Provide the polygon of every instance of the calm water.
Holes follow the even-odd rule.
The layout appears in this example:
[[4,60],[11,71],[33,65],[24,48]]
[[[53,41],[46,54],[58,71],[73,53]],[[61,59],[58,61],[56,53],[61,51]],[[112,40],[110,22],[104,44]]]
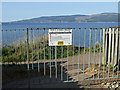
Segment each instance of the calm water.
[[118,23],[18,23],[20,24],[16,23],[10,23],[12,24],[8,23],[3,23],[2,26],[3,29],[19,29],[34,28],[46,28],[44,27],[49,28],[53,28],[62,27],[60,28],[64,27],[62,28],[67,27],[71,27],[69,28],[78,27],[96,27],[97,28],[98,27],[103,28],[113,26],[118,26]]
[[[2,25],[2,29],[19,29],[34,28],[78,28],[82,27],[85,28],[83,27],[90,28],[107,28],[111,26],[118,26],[118,23],[3,23]],[[86,41],[85,46],[88,47],[89,45],[89,31],[90,30],[86,29],[86,40],[84,37],[85,33],[85,31],[83,28],[81,31],[79,36],[79,33],[78,29],[75,29],[75,46],[78,46],[79,44],[79,37],[80,35],[80,46],[84,46],[84,40]],[[3,34],[3,44],[8,43],[6,44],[10,44],[10,43],[15,41],[15,31],[10,31],[6,33],[6,31],[4,31]],[[96,41],[94,37],[95,33],[92,29],[92,46],[94,45],[94,41],[93,41],[94,39],[96,43],[97,41],[100,42],[100,30],[98,29],[96,33]],[[24,34],[24,33],[22,30],[21,32],[17,31],[16,34],[17,35],[17,39],[22,38],[23,38]],[[34,32],[34,36],[38,35],[38,34],[35,30]],[[46,33],[47,35],[47,31],[46,29]],[[44,33],[42,32],[41,32],[42,34]]]

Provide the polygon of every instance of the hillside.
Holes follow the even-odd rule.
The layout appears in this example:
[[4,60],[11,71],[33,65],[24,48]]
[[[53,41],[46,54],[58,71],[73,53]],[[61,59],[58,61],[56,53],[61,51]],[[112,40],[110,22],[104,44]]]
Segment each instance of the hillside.
[[87,15],[72,15],[58,16],[51,16],[41,17],[29,19],[17,21],[15,21],[13,22],[20,23],[57,23],[64,22],[62,23],[67,22],[118,22],[118,14],[116,13],[101,13],[101,14]]

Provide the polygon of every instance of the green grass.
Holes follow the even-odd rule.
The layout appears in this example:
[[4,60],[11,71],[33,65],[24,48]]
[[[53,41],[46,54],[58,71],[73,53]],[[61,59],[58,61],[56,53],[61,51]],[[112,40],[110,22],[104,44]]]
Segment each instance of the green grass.
[[[2,58],[3,62],[15,62],[26,61],[27,59],[27,45],[25,40],[23,40],[21,44],[20,44],[16,42],[12,43],[11,47],[9,44],[8,47],[3,47],[2,50]],[[39,55],[39,59],[41,60],[44,59],[44,48],[45,50],[45,59],[49,59],[50,57],[50,52],[49,48],[50,49],[48,44],[48,40],[46,36],[45,41],[45,49],[44,46],[44,38],[42,37],[43,38],[38,38],[34,40],[33,47],[33,59],[34,61],[38,60],[38,55]],[[32,60],[32,44],[30,41],[29,46],[29,56],[31,62]],[[59,45],[57,48],[57,58],[61,58],[61,48]],[[54,60],[55,56],[55,47],[51,47],[51,58],[53,58]],[[63,57],[67,57],[67,46],[64,46],[63,49]],[[69,46],[69,56],[72,56],[73,54],[73,45]],[[74,47],[74,55],[78,54],[79,52],[79,47]],[[100,51],[99,44],[96,44],[96,48],[95,52],[99,52]],[[80,47],[80,52],[81,54],[84,53],[84,47]],[[89,52],[89,48],[85,48],[86,53]],[[94,52],[94,47],[92,47],[91,50],[91,52]],[[39,44],[39,48],[38,50],[38,46]],[[40,50],[40,46],[41,44],[41,48]],[[39,51],[39,54],[38,53]]]

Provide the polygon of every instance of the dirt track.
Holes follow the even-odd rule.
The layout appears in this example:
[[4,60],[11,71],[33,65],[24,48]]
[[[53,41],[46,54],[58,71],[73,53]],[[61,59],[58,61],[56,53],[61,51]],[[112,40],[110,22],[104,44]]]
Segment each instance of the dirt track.
[[[66,83],[62,81],[61,80],[61,67],[62,65],[64,69],[63,72],[63,80],[66,81],[67,79],[67,73],[69,76],[69,80],[73,79],[74,78],[74,80],[77,80],[78,78],[78,55],[75,55],[74,58],[74,77],[73,76],[72,78],[73,72],[73,57],[71,56],[69,57],[69,61],[68,72],[67,69],[67,58],[65,58],[63,59],[64,63],[65,64],[61,65],[61,61],[63,60],[59,59],[57,60],[58,64],[58,78],[55,78],[55,71],[56,71],[54,63],[51,64],[53,64],[52,69],[52,75],[51,79],[49,75],[50,73],[50,69],[49,65],[50,61],[48,60],[46,60],[46,76],[43,75],[44,69],[43,70],[44,62],[45,61],[40,62],[40,73],[37,72],[37,68],[35,73],[33,72],[31,72],[30,77],[31,88],[79,88],[83,87],[82,88],[86,87],[86,85],[89,85],[89,87],[93,87],[92,88],[96,86],[96,88],[98,88],[103,87],[97,84],[97,87],[96,85],[97,81],[94,82],[92,81],[86,82],[87,81],[77,82],[70,82]],[[23,78],[15,79],[14,79],[3,85],[3,87],[8,88],[27,88],[28,86],[28,79],[24,77],[24,80]],[[84,78],[88,78],[88,73],[83,73],[83,60],[84,54],[81,54],[80,57],[80,64],[79,75],[79,79],[82,80]],[[85,56],[85,71],[88,67],[89,55],[88,52]],[[99,54],[100,53],[96,54],[95,64],[98,64],[99,60]],[[91,67],[94,63],[93,54],[91,54]],[[92,73],[94,72],[90,71],[90,77],[94,74]],[[35,64],[36,62],[35,67],[37,67],[37,62],[38,61],[34,62]],[[89,84],[92,82],[94,83],[92,84],[94,85]],[[55,62],[55,60],[52,60],[52,62]],[[92,70],[94,69],[89,69]],[[13,71],[12,69],[11,71]],[[8,76],[9,78],[9,75]]]

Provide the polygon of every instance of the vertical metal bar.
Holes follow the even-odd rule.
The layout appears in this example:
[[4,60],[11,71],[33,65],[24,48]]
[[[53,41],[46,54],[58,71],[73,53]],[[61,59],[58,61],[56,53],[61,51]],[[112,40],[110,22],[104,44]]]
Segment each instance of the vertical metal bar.
[[[4,32],[3,30],[0,31],[2,32],[2,41],[0,41],[2,45],[2,50],[4,46],[6,48],[7,43],[5,39],[5,44],[3,43],[4,40],[3,40],[4,37],[3,37],[4,35],[3,35],[3,32]],[[2,65],[4,65],[5,64],[4,55],[2,55],[3,58],[2,59]],[[6,45],[5,45],[6,44]],[[5,46],[4,45],[5,45]],[[1,56],[0,57],[1,57]]]
[[40,29],[40,38],[41,36],[40,41],[40,62],[43,58],[42,57],[42,45],[43,47],[42,42],[42,36],[43,38],[42,34],[43,36],[42,29]]
[[[10,32],[11,39],[10,37],[11,41],[11,45],[10,43],[11,47],[11,54],[12,58],[13,58],[12,53],[12,30],[10,30],[11,34]],[[12,65],[13,63],[13,59],[12,60]]]
[[[48,48],[48,58],[47,59],[50,60],[49,65],[50,68],[51,68],[51,60],[50,59],[51,57],[50,57],[50,54],[51,52],[50,52],[50,48],[51,46],[49,46],[49,41],[47,47]],[[49,36],[47,36],[47,40],[49,40]],[[47,35],[48,35],[49,32],[47,32]],[[52,70],[50,69],[50,70]],[[51,72],[51,71],[50,71]],[[49,75],[50,76],[50,75]],[[51,77],[50,77],[51,78]]]
[[[47,31],[46,40],[46,44],[48,40],[48,44],[46,45],[48,49],[46,52],[48,53],[47,60],[50,60],[50,52],[49,54],[50,50],[49,43],[48,39],[49,41],[49,36],[47,36],[49,33],[47,28]],[[50,61],[49,63],[49,68],[50,66]],[[50,76],[50,75],[49,74],[49,76]]]
[[62,60],[61,63],[61,80],[63,80],[63,46],[61,46],[61,52],[62,50],[61,55]]
[[117,63],[117,58],[118,46],[118,27],[116,30],[116,47],[115,56],[115,60],[114,67]]
[[105,73],[105,68],[106,60],[107,48],[107,37],[108,29],[105,30],[105,36],[106,34],[105,38],[106,38],[105,43],[105,47],[104,51],[105,49],[104,54],[105,52],[104,57],[104,61],[103,74],[103,78],[106,78],[104,77]]
[[[49,50],[48,51],[48,56],[50,60],[50,79],[51,77],[51,46],[49,46],[49,42],[48,43]],[[48,33],[49,35],[49,31],[48,29]],[[49,37],[48,35],[48,39],[49,41]]]
[[74,40],[75,34],[74,36],[75,32],[75,29],[73,29],[73,69],[72,76],[72,80],[74,80]]
[[[7,47],[8,45],[7,36],[5,37],[4,32],[6,35],[7,29],[6,31],[2,30],[1,29],[2,33],[2,41],[1,41],[2,43],[2,47],[4,47],[3,44],[4,40],[3,42],[4,37],[6,38],[5,43],[5,45],[6,43],[5,48],[9,48]],[[4,55],[2,61],[5,66],[6,60],[5,62]]]
[[[16,29],[15,32],[15,52],[17,58],[17,46],[16,34]],[[16,60],[16,65],[17,63],[17,59]]]
[[99,66],[98,75],[98,79],[100,77],[100,73],[101,61],[101,41],[102,37],[101,39],[102,35],[102,29],[100,29],[100,46],[99,59]]
[[83,63],[83,79],[85,79],[85,55],[86,51],[85,53],[86,49],[85,51],[86,47],[86,29],[85,27],[84,34],[84,50]]
[[[26,44],[26,38],[25,38],[25,30],[23,30],[24,31],[24,40],[23,40],[24,41],[24,65],[26,60],[25,58],[25,44]],[[25,40],[25,41],[24,40]]]
[[117,52],[118,40],[118,27],[116,30],[116,39],[115,43],[116,41],[115,46],[116,44],[115,49],[115,53],[114,57],[113,70],[113,78],[114,76],[114,68],[117,63]]
[[[114,46],[114,49],[113,49],[114,51],[112,52],[114,54],[112,56],[114,56],[112,57],[113,58],[113,62],[112,65],[113,65],[113,73],[112,73],[112,77],[114,77],[114,63],[115,63],[115,52],[116,52],[115,50],[116,50],[116,46]],[[116,29],[114,28],[115,31],[114,31],[114,34],[116,34],[117,37],[117,34],[116,34]],[[115,45],[117,44],[115,43],[116,41],[112,42],[115,43]],[[116,37],[115,40],[116,40]],[[114,52],[114,53],[113,52]]]
[[57,77],[57,46],[55,46],[55,62],[56,74],[56,79]]
[[[111,63],[112,66],[114,59],[114,44],[115,38],[114,40],[115,34],[115,28],[112,28],[112,52]],[[114,65],[113,64],[113,66],[114,66]]]
[[[31,28],[30,32],[31,30],[31,38],[32,50],[32,71],[31,69],[32,73],[31,79],[33,76],[34,65],[33,58],[33,29]],[[34,83],[34,79],[32,80],[33,82],[31,83]]]
[[102,62],[103,66],[104,64],[104,60],[105,56],[104,58],[105,52],[105,28],[103,28],[103,51]]
[[80,68],[80,35],[81,37],[80,32],[81,29],[79,27],[79,49],[78,62],[78,80],[79,82],[79,78]]
[[[53,46],[52,48],[52,61],[53,59]],[[50,64],[53,65],[53,62]]]
[[[4,36],[3,32],[5,31],[3,30],[1,30],[2,34],[2,41],[1,40],[2,48],[3,50],[3,47],[7,48],[7,42],[5,39],[5,43],[6,45],[4,46],[3,40],[4,42],[3,38],[4,39],[3,35]],[[0,56],[3,57],[2,60],[2,64],[5,65],[4,55]],[[6,38],[6,37],[5,36],[5,38]]]
[[[96,33],[96,43],[95,41],[96,48],[95,52],[96,50],[96,58],[97,60],[99,56],[98,53],[98,45],[97,47],[98,43],[98,29],[97,27],[95,31]],[[99,64],[97,61],[96,64]],[[97,69],[97,68],[96,67],[96,69]]]
[[32,43],[31,41],[32,45],[32,71],[34,69],[33,58],[33,31],[31,27],[31,37]]
[[[42,36],[41,32],[41,28],[38,30],[40,30],[39,35],[40,35],[39,42],[39,64],[40,66],[40,62],[42,58],[41,55],[41,39],[42,41],[41,37],[42,39],[41,34]],[[40,76],[39,78],[39,84],[41,79],[41,78]],[[40,67],[39,65],[39,69],[40,71]],[[40,75],[40,74],[39,72],[39,77]]]
[[120,28],[118,28],[118,30],[119,34],[118,32],[119,38],[119,44],[118,42],[119,47],[118,58],[118,63],[117,74],[117,78],[119,78],[120,65]]
[[[7,30],[3,31],[5,30],[1,30],[2,32],[2,41],[1,39],[2,45],[2,50],[4,46],[3,47],[3,43],[4,35],[6,39],[5,40],[5,45],[6,43],[5,47],[8,48],[8,43],[6,33],[7,35]],[[8,63],[5,63],[9,60],[5,61],[4,58],[4,56],[2,55],[3,56],[2,63],[3,65],[3,63],[6,64]],[[5,35],[3,33],[4,31]],[[9,58],[8,57],[8,59],[9,59]]]
[[45,28],[44,30],[44,77],[46,75],[46,71],[45,62]]
[[[99,30],[97,28],[97,38],[96,36],[97,40],[97,41],[99,45],[99,37],[98,39],[99,35],[98,32],[99,34]],[[97,54],[98,52],[98,48],[100,47],[97,47]],[[99,58],[99,53],[98,56]]]
[[[5,45],[6,48],[7,43],[5,39],[5,42],[3,42],[4,36],[3,38],[4,34],[4,32],[3,34],[4,30],[1,30],[2,34],[2,40],[0,41],[2,44],[2,49]],[[3,63],[2,62],[2,64],[3,64]]]
[[[3,40],[4,39],[4,33],[6,32],[4,30],[1,30],[1,32],[2,34],[1,35],[2,35],[2,38],[0,42],[1,42],[1,48],[2,48],[1,50],[3,49],[3,47],[7,48],[7,42],[6,39],[5,40]],[[1,59],[2,65],[5,65],[4,55],[1,56],[2,59]],[[5,37],[5,38],[7,38]],[[3,32],[4,32],[4,33]],[[3,42],[4,42],[4,43]],[[3,58],[2,57],[3,57]]]
[[109,28],[109,45],[108,58],[108,79],[109,77],[110,68],[110,64],[111,52],[111,28]]
[[96,43],[95,45],[96,41],[96,28],[94,31],[95,34],[94,39],[94,64],[93,75],[93,79],[95,79],[94,74],[95,76],[95,57],[96,47]]
[[[9,34],[8,36],[8,31],[6,29],[6,33],[7,37],[6,41],[9,42],[8,38]],[[9,64],[9,56],[8,58],[8,66]],[[8,42],[8,44],[9,44],[9,43]]]
[[21,31],[19,29],[19,33],[20,43],[20,65],[21,63]]
[[50,47],[50,79],[51,77],[51,45]]
[[38,72],[40,72],[39,61],[39,29],[37,29],[37,49],[38,61]]
[[68,77],[69,65],[68,67],[69,63],[69,47],[67,45],[67,80],[68,82]]
[[91,29],[90,27],[90,31],[89,44],[89,58],[88,71],[88,77],[89,79],[90,70],[91,58]]
[[30,88],[30,76],[29,63],[29,31],[27,27],[27,59],[28,63],[27,63],[28,75],[28,88]]
[[40,38],[39,42],[40,46],[39,44],[40,49],[39,53],[40,57],[39,55],[40,60],[39,63],[41,62],[42,58],[41,52],[42,42],[42,33],[40,28]]

